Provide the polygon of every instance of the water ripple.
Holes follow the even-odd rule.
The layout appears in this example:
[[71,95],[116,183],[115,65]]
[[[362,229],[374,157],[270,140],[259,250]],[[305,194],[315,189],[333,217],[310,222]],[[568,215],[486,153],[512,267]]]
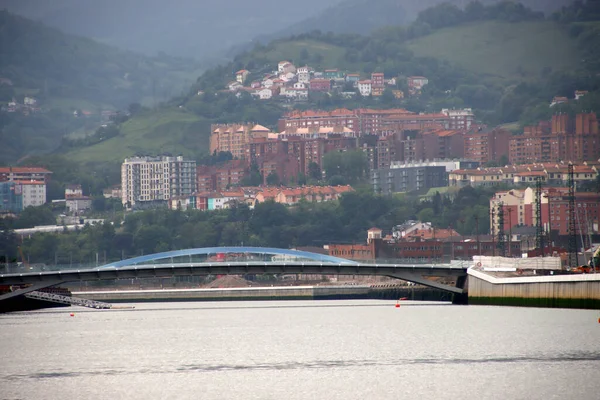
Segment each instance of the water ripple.
[[36,379],[76,378],[83,376],[109,376],[124,375],[205,372],[249,371],[260,370],[292,370],[315,369],[350,368],[357,367],[418,365],[488,364],[495,363],[554,363],[600,361],[600,353],[569,353],[560,355],[475,358],[426,358],[404,359],[372,360],[325,360],[300,362],[263,363],[241,364],[193,364],[170,368],[163,366],[155,369],[148,367],[140,369],[122,370],[116,369],[96,370],[72,372],[40,372],[25,374],[0,375],[0,381],[15,381],[29,379]]

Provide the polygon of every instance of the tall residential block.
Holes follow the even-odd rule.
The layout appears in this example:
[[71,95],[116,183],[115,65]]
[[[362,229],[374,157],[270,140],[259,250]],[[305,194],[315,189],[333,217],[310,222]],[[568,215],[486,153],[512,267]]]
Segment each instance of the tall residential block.
[[234,158],[241,159],[245,158],[245,145],[249,143],[254,138],[268,138],[270,130],[263,126],[255,124],[244,123],[242,124],[215,124],[211,125],[210,145],[210,150],[211,154],[215,152],[231,152]]
[[155,206],[166,205],[168,200],[173,197],[190,195],[196,191],[196,160],[187,160],[180,156],[176,157],[160,157],[137,157],[126,159],[121,168],[122,202],[127,208],[142,208],[146,206]]

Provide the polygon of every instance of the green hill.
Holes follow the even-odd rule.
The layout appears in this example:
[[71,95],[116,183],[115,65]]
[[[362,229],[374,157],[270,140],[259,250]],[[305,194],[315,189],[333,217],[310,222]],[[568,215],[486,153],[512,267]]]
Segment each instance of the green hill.
[[541,73],[545,73],[576,68],[582,57],[576,41],[561,25],[551,21],[530,21],[522,22],[483,21],[452,27],[444,28],[422,37],[409,41],[406,46],[417,56],[442,59],[475,73],[514,80],[531,79],[539,77]]
[[[597,36],[590,36],[592,31],[581,30],[575,36],[572,23],[560,23],[546,19],[536,13],[527,13],[522,7],[504,6],[479,10],[479,16],[445,7],[434,8],[409,27],[390,27],[373,32],[370,36],[325,34],[317,32],[275,41],[266,46],[258,45],[251,51],[238,56],[230,63],[206,71],[192,87],[187,96],[175,100],[155,113],[144,111],[122,125],[119,132],[109,138],[98,136],[101,141],[90,146],[79,146],[67,153],[68,157],[81,162],[116,162],[135,154],[179,153],[186,154],[206,154],[210,123],[253,121],[272,127],[283,112],[291,107],[330,109],[340,107],[403,107],[416,112],[436,112],[445,107],[472,107],[484,122],[494,124],[522,121],[524,113],[535,122],[546,118],[551,111],[547,104],[554,95],[572,96],[574,89],[598,91],[598,83],[576,62],[583,57],[593,61],[591,46]],[[364,77],[377,70],[382,71],[389,77],[399,76],[397,88],[406,91],[406,76],[423,74],[430,82],[420,95],[399,100],[389,96],[345,99],[341,96],[313,95],[307,103],[299,105],[283,104],[280,100],[258,101],[245,92],[237,95],[223,91],[227,82],[232,81],[234,71],[245,68],[251,71],[250,79],[258,79],[277,68],[277,62],[286,59],[298,65],[308,64],[319,70],[334,68],[361,73]]]
[[[66,34],[37,22],[11,14],[4,9],[0,14],[0,77],[9,79],[13,82],[14,96],[19,96],[26,92],[32,93],[42,101],[53,101],[57,98],[62,99],[69,99],[68,106],[76,106],[77,100],[84,100],[123,109],[131,102],[141,102],[145,98],[150,98],[154,101],[165,100],[179,94],[181,90],[189,86],[199,72],[197,65],[191,61],[164,56],[152,58],[98,43],[90,39]],[[10,99],[10,93],[3,92],[0,101]]]
[[[263,42],[295,34],[299,34],[319,30],[324,32],[343,33],[356,33],[366,35],[379,28],[386,26],[407,25],[414,21],[422,11],[443,3],[449,3],[464,9],[472,0],[344,0],[333,5],[311,17],[291,25],[278,32],[262,36],[257,38]],[[559,9],[563,6],[570,4],[573,0],[519,0],[523,5],[537,11],[549,13]],[[478,0],[484,5],[490,5],[498,3],[504,0]]]
[[[131,103],[144,103],[150,105],[169,99],[187,89],[200,72],[196,63],[192,61],[165,56],[151,58],[98,43],[90,39],[69,35],[39,23],[11,14],[5,10],[0,12],[0,101],[2,109],[13,100],[22,105],[26,96],[34,97],[37,103],[38,112],[0,112],[0,163],[13,163],[27,156],[52,152],[59,147],[62,137],[74,131],[93,131],[103,122],[102,111],[124,109]],[[73,111],[81,111],[85,118],[74,118]]]
[[71,160],[82,163],[120,163],[123,159],[134,155],[179,154],[190,156],[196,156],[208,147],[210,126],[207,121],[189,112],[184,112],[174,108],[168,108],[156,111],[145,111],[122,124],[119,135],[92,146],[74,149],[65,155]]

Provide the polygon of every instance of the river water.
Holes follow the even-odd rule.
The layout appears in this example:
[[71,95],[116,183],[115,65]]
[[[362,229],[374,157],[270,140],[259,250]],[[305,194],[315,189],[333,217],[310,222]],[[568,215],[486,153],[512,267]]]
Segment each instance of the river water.
[[90,310],[77,307],[0,315],[0,399],[418,399],[600,399],[600,324],[598,311],[578,310],[465,306],[405,302],[397,309],[391,301],[362,300],[358,301],[296,301],[274,302],[156,303],[134,304],[134,310]]

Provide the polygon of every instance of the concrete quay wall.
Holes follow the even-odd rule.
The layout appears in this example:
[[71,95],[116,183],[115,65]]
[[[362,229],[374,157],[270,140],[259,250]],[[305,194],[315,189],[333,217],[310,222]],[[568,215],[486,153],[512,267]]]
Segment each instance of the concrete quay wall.
[[563,275],[524,277],[497,278],[483,272],[470,269],[468,273],[468,304],[546,307],[600,309],[600,274]]
[[293,286],[291,287],[263,287],[241,288],[193,289],[121,290],[73,292],[73,296],[86,298],[92,300],[111,302],[135,302],[168,301],[229,301],[252,300],[298,300],[367,298],[369,291],[369,286],[337,286],[333,287],[305,286]]

